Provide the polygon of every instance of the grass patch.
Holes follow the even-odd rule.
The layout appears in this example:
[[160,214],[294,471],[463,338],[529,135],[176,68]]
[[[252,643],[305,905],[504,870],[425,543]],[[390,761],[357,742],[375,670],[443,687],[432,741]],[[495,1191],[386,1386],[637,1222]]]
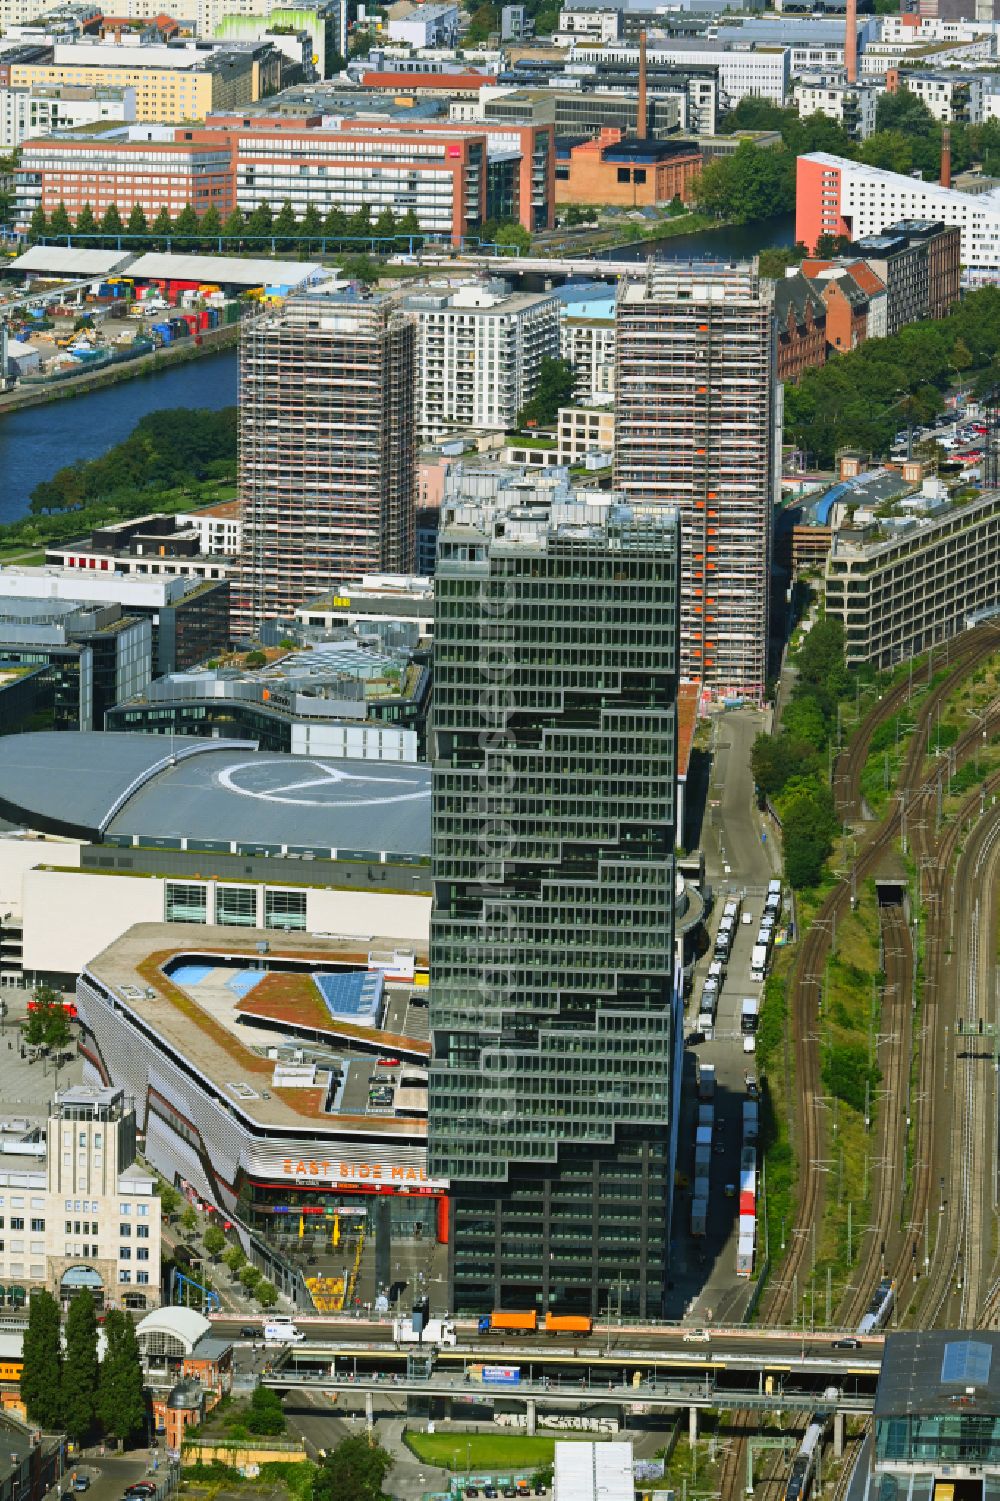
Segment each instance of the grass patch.
[[406,1431],[403,1436],[407,1446],[419,1460],[426,1464],[464,1473],[482,1470],[527,1470],[554,1463],[554,1447],[556,1440],[594,1441],[599,1435],[592,1434],[554,1433],[550,1436],[489,1433],[455,1433],[449,1434]]

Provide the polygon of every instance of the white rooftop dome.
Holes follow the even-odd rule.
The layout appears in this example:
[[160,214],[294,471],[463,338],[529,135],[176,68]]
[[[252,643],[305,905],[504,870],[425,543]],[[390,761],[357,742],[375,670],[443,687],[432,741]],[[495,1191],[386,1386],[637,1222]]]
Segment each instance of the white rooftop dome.
[[196,1310],[178,1306],[164,1306],[147,1314],[136,1326],[137,1339],[141,1350],[147,1354],[189,1355],[197,1343],[211,1328],[210,1321]]

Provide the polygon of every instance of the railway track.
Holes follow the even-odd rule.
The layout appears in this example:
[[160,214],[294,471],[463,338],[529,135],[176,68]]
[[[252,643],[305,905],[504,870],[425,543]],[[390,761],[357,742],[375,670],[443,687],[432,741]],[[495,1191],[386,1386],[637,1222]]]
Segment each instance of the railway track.
[[[823,973],[837,918],[846,915],[857,880],[874,873],[898,833],[907,839],[907,820],[912,834],[927,823],[913,817],[922,797],[936,789],[939,769],[928,775],[924,766],[930,739],[930,730],[942,704],[961,680],[1000,648],[1000,631],[992,629],[982,634],[975,633],[958,647],[949,672],[922,702],[899,781],[898,795],[885,817],[865,840],[848,875],[827,896],[801,944],[792,980],[790,1004],[794,1035],[798,1106],[801,1188],[798,1215],[800,1231],[818,1223],[822,1197],[822,1174],[819,1169],[821,1128],[819,1116],[820,1076],[818,1052],[809,1035],[817,1013]],[[863,727],[863,751],[846,761],[840,781],[842,807],[857,788],[874,731],[900,707],[902,683],[867,718]],[[793,1234],[780,1285],[776,1284],[766,1306],[765,1321],[776,1322],[786,1315],[790,1289],[795,1285],[806,1254],[806,1234]],[[950,750],[947,764],[957,768],[960,760],[974,749],[983,730],[1000,716],[997,708],[978,725],[963,734]]]

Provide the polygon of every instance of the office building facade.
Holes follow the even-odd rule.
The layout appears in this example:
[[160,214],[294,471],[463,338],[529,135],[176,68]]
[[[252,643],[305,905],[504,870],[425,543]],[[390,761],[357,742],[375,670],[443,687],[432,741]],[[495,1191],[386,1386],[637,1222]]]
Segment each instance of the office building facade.
[[676,506],[681,513],[681,673],[702,680],[714,694],[763,698],[767,672],[772,513],[779,476],[780,392],[775,373],[774,287],[748,266],[695,265],[675,269],[653,265],[645,280],[625,284],[619,296],[616,336],[615,486],[637,508]]
[[611,495],[580,500],[562,481],[497,470],[450,475],[437,556],[433,746],[433,878],[429,1170],[451,1179],[454,1203],[450,1258],[450,1307],[475,1314],[497,1307],[576,1310],[594,1315],[621,1297],[623,1311],[646,1317],[660,1313],[667,1262],[679,1037],[673,953],[679,522],[671,510],[640,518]]
[[232,619],[236,632],[255,632],[265,619],[289,616],[306,600],[327,590],[332,579],[352,574],[413,571],[416,472],[414,320],[391,298],[337,291],[293,298],[278,310],[244,322],[241,349],[239,404],[239,486],[244,518],[243,543]]

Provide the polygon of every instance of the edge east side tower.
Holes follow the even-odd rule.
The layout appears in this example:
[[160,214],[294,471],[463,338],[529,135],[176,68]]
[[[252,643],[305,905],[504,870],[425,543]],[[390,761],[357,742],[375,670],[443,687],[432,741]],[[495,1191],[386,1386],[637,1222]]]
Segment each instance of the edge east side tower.
[[452,1180],[451,1307],[480,1314],[497,1307],[601,1313],[609,1305],[643,1317],[660,1314],[665,1281],[674,1159],[680,1033],[674,952],[678,531],[676,511],[638,517],[614,495],[577,495],[560,480],[497,470],[459,472],[445,501],[436,574],[435,699],[433,718],[433,875],[429,1171]]

